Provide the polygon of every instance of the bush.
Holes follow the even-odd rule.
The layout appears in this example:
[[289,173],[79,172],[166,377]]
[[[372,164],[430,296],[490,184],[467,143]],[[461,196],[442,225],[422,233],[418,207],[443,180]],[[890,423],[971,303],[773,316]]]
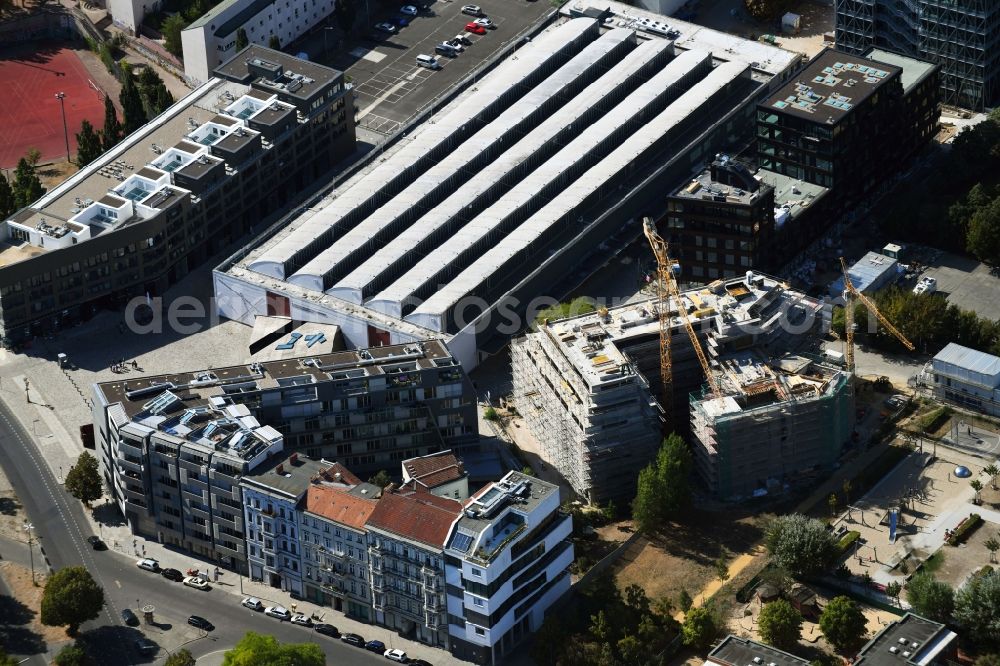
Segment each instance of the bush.
[[961,523],[950,535],[947,540],[948,545],[957,546],[965,542],[978,527],[982,524],[983,520],[979,514],[970,514],[970,516]]
[[837,544],[837,558],[841,557],[849,551],[849,550],[861,536],[859,531],[849,531],[843,536]]
[[951,408],[946,406],[942,406],[923,415],[917,421],[918,427],[924,432],[930,433],[935,431],[943,425],[952,414]]
[[484,411],[483,418],[489,421],[498,421],[499,417],[496,411],[493,407],[487,407]]

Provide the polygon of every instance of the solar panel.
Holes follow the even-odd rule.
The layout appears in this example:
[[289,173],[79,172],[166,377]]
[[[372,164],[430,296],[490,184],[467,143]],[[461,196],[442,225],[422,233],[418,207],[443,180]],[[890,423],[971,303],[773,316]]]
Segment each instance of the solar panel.
[[459,532],[456,533],[452,540],[451,548],[461,552],[467,552],[473,541],[473,537],[469,535]]

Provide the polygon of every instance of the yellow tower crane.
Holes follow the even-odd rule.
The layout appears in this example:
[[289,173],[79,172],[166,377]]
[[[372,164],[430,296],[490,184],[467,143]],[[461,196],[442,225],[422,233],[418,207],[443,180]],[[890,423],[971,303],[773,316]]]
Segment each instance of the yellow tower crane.
[[855,366],[854,341],[854,299],[864,304],[883,326],[888,331],[895,337],[910,351],[914,351],[915,347],[878,309],[874,303],[860,292],[851,282],[847,265],[843,257],[840,258],[844,280],[845,320],[846,344],[846,366],[849,371],[854,372]]
[[667,243],[658,233],[651,218],[644,218],[643,231],[650,244],[657,263],[657,307],[659,322],[660,368],[661,372],[663,409],[669,414],[668,422],[672,419],[673,396],[671,325],[670,299],[672,298],[700,363],[710,388],[715,397],[721,397],[721,391],[682,301],[673,270],[675,263],[669,256]]

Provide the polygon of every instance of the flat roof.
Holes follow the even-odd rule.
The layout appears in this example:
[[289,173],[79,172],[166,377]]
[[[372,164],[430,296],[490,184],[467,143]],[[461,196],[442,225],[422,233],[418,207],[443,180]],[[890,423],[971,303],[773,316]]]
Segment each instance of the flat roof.
[[765,195],[770,188],[766,182],[758,186],[757,190],[753,190],[713,180],[711,167],[696,174],[689,180],[681,184],[671,196],[682,199],[699,201],[703,200],[750,205],[759,198]]
[[894,64],[880,63],[876,66],[866,58],[827,48],[814,57],[809,64],[761,105],[761,109],[772,109],[817,122],[836,124],[878,89],[901,75],[902,69]]
[[[270,93],[280,93],[299,98],[306,99],[312,97],[314,93],[342,77],[341,71],[256,44],[251,44],[215,69],[214,75],[249,85],[258,90],[262,89]],[[250,63],[259,62],[263,65],[280,65],[282,76],[277,83],[266,80],[250,70]],[[293,80],[296,85],[289,87]]]
[[[881,279],[883,275],[891,271],[898,273],[899,269],[897,260],[875,251],[868,251],[865,256],[849,267],[848,274],[853,285],[858,291],[862,292]],[[837,278],[831,286],[831,293],[838,293],[843,291],[844,285],[843,276]]]
[[333,463],[323,460],[316,460],[298,453],[290,454],[283,452],[269,458],[266,462],[242,477],[242,482],[274,490],[297,498],[304,494],[309,488],[313,479],[330,467]]
[[894,66],[902,69],[901,78],[904,93],[908,92],[934,71],[939,65],[882,49],[874,48],[865,53],[865,57],[872,61]]
[[715,664],[719,666],[755,666],[759,664],[763,666],[808,666],[809,661],[765,644],[746,638],[738,637],[730,634],[719,643],[708,655],[706,664]]
[[760,169],[755,173],[756,178],[774,189],[774,204],[776,211],[776,222],[780,224],[781,212],[787,212],[790,219],[794,220],[828,193],[828,188],[765,169]]
[[854,665],[863,664],[867,666],[925,666],[930,663],[955,640],[958,636],[944,625],[908,612],[902,618],[891,623],[884,628],[860,650]]

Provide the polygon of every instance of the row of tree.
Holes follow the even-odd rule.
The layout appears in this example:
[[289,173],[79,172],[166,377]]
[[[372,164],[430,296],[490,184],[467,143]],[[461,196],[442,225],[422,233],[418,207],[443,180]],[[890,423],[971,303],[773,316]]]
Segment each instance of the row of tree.
[[174,103],[173,97],[156,71],[149,67],[142,68],[138,76],[134,77],[132,69],[127,63],[122,63],[122,88],[118,98],[122,109],[123,122],[119,122],[118,115],[110,96],[105,96],[105,115],[103,128],[97,131],[87,119],[82,122],[81,129],[76,135],[78,147],[77,163],[81,168],[97,159],[103,153],[119,143],[122,139],[156,117]]
[[689,505],[691,498],[690,478],[693,462],[690,450],[682,438],[675,433],[667,437],[662,443],[655,460],[639,473],[636,496],[632,504],[632,516],[636,528],[645,533],[651,533],[661,528],[668,519]]
[[995,650],[1000,649],[1000,571],[988,570],[984,573],[974,575],[957,591],[951,586],[935,579],[932,573],[919,572],[912,577],[906,588],[907,599],[917,613],[934,620],[956,626],[963,630],[962,634],[965,639],[983,649]]
[[45,191],[36,172],[36,165],[40,156],[37,151],[32,151],[29,155],[20,159],[14,171],[13,181],[8,181],[5,175],[0,171],[0,219],[4,219],[41,197]]
[[[839,596],[832,599],[824,608],[819,618],[819,628],[826,639],[837,651],[846,652],[861,645],[867,636],[867,622],[859,605],[849,597]],[[784,599],[778,599],[766,604],[762,609],[758,618],[758,627],[763,641],[781,649],[792,649],[799,641],[803,616],[791,603]]]
[[[909,290],[894,287],[877,291],[872,298],[883,314],[909,339],[922,351],[935,352],[951,342],[989,353],[1000,355],[1000,322],[979,317],[974,311],[962,309],[936,294],[914,294]],[[874,347],[886,351],[900,351],[903,347],[893,336],[879,326],[873,335],[867,335],[869,324],[876,323],[865,306],[859,303],[855,307],[855,320],[859,337],[867,336],[866,341]],[[845,330],[844,308],[836,308],[833,313],[832,328],[841,337]]]

